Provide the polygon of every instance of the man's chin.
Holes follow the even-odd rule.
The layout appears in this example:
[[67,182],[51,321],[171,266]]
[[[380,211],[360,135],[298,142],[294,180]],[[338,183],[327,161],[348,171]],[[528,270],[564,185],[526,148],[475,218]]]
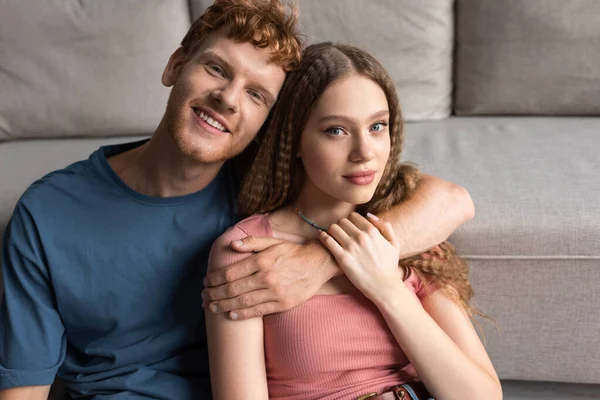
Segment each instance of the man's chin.
[[212,164],[222,162],[227,159],[227,149],[219,148],[212,143],[199,136],[193,137],[190,135],[172,135],[174,141],[180,153],[187,158],[202,164]]
[[225,162],[229,157],[225,154],[221,152],[215,151],[211,151],[204,148],[191,148],[187,147],[189,148],[181,149],[183,154],[189,159],[199,164],[208,165],[216,164]]

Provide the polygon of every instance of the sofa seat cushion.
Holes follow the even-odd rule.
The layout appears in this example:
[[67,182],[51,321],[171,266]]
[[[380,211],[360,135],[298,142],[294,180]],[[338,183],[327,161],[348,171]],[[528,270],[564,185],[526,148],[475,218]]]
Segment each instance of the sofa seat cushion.
[[514,118],[454,117],[444,121],[408,124],[404,159],[418,163],[425,171],[465,186],[473,198],[476,208],[476,217],[449,238],[470,265],[470,279],[475,290],[474,305],[494,320],[478,319],[487,339],[486,347],[500,377],[504,379],[600,383],[600,296],[597,291],[600,286],[600,195],[600,144],[597,138],[600,127],[600,118]]

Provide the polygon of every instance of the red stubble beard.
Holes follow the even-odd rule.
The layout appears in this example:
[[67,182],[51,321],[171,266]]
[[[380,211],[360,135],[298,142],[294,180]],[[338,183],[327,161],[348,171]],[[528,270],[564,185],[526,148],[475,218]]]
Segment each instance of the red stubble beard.
[[[187,157],[201,164],[210,164],[221,163],[234,156],[242,150],[236,151],[231,133],[224,133],[224,136],[220,138],[210,138],[206,132],[200,132],[201,128],[195,120],[194,113],[189,97],[184,89],[179,85],[175,84],[169,96],[165,115],[166,127],[171,138],[181,152]],[[201,99],[194,99],[193,103],[202,103]]]

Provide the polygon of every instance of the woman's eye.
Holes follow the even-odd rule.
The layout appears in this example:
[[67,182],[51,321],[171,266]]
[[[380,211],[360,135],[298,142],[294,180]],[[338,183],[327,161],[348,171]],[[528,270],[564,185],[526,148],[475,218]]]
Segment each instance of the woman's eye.
[[326,130],[327,133],[332,136],[340,136],[344,134],[344,133],[343,129],[335,127],[334,128],[330,128]]
[[375,123],[371,128],[372,131],[377,132],[383,131],[387,125],[388,124],[382,123]]

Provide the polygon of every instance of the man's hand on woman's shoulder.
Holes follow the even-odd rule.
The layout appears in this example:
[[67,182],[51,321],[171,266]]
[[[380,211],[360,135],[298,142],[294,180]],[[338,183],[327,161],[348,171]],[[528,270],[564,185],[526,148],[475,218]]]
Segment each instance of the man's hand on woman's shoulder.
[[206,288],[202,293],[208,312],[228,312],[231,319],[246,319],[289,310],[311,298],[326,282],[339,272],[329,252],[319,243],[315,241],[304,244],[296,244],[269,237],[250,237],[232,242],[231,247],[236,251],[257,253],[252,256],[208,275],[205,281]]

